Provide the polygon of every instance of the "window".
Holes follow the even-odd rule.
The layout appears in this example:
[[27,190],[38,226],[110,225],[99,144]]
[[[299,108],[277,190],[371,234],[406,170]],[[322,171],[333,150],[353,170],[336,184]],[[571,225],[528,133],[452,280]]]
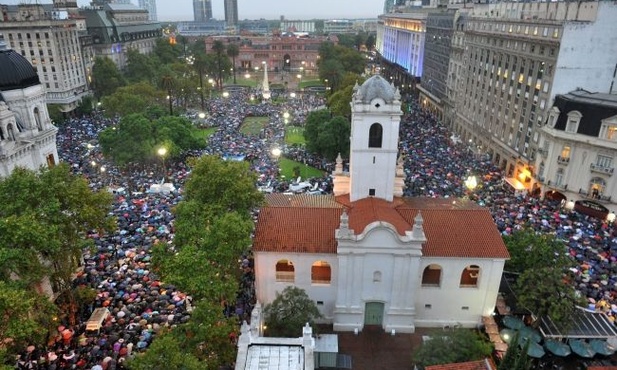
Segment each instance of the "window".
[[460,287],[478,287],[478,281],[480,270],[479,266],[475,265],[469,265],[461,272]]
[[369,189],[369,196],[375,196],[376,191],[374,190],[376,189]]
[[276,282],[289,282],[293,283],[295,279],[295,271],[293,263],[291,261],[283,259],[278,261],[276,265]]
[[383,130],[382,126],[378,123],[375,123],[371,125],[369,132],[369,148],[381,148],[382,146],[382,140]]
[[441,273],[442,267],[436,264],[431,264],[424,269],[422,277],[422,286],[429,287],[440,287]]
[[36,124],[38,131],[42,131],[43,129],[41,121],[40,112],[37,106],[34,109],[34,116]]
[[331,268],[328,262],[322,261],[316,261],[311,268],[311,282],[314,284],[330,284],[331,280]]
[[602,168],[613,168],[612,164],[613,158],[609,156],[603,155],[598,154],[596,160],[596,166]]
[[561,186],[563,181],[563,176],[564,172],[563,168],[558,168],[555,175],[555,185],[557,186]]
[[565,131],[571,133],[576,133],[578,129],[579,122],[582,117],[581,113],[577,111],[571,111],[567,114],[568,118],[566,127]]

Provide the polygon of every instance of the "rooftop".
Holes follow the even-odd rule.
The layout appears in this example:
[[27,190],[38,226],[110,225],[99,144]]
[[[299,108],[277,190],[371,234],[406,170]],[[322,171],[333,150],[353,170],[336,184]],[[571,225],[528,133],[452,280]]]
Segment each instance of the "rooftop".
[[425,370],[496,370],[497,368],[495,364],[492,359],[488,358],[487,359],[462,363],[437,365],[427,366],[426,365]]
[[488,210],[468,201],[445,199],[421,198],[396,198],[392,203],[376,198],[367,198],[351,203],[348,195],[336,197],[329,195],[292,195],[272,194],[266,196],[267,205],[260,210],[253,243],[253,250],[267,252],[322,253],[336,254],[337,250],[335,230],[339,228],[341,215],[345,209],[349,217],[349,227],[357,234],[362,233],[369,224],[379,221],[392,225],[399,235],[405,235],[406,231],[411,231],[416,215],[421,212],[424,222],[424,231],[427,241],[423,246],[423,255],[435,257],[509,258],[509,254]]

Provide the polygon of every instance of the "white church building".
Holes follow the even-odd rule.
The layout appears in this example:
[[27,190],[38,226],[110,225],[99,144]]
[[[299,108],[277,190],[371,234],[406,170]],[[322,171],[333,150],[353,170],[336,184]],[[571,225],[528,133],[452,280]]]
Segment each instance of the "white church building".
[[56,145],[57,128],[51,123],[46,106],[45,91],[34,68],[22,55],[12,50],[6,50],[0,41],[0,177],[7,177],[17,167],[22,167],[34,170],[38,170],[41,166],[52,166],[58,162],[58,155]]
[[367,325],[379,326],[388,331],[412,333],[418,327],[437,327],[450,326],[473,327],[481,323],[482,316],[493,314],[504,264],[509,254],[488,210],[464,199],[403,198],[404,174],[398,144],[401,104],[399,91],[378,74],[354,89],[352,101],[350,172],[344,172],[339,158],[334,174],[334,195],[295,195],[273,194],[266,196],[267,203],[259,212],[253,243],[257,299],[264,306],[273,301],[278,293],[291,284],[304,289],[316,304],[327,323],[332,323],[336,331],[360,331]]

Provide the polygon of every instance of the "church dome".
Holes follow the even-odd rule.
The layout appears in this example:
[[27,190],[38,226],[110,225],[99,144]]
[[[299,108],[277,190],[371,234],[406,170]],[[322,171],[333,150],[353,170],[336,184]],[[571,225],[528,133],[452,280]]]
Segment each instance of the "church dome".
[[398,90],[394,85],[390,83],[380,75],[375,75],[367,79],[359,88],[356,84],[355,91],[355,99],[360,100],[365,103],[369,103],[376,98],[381,98],[387,103],[391,103],[396,100],[400,100],[400,94]]
[[40,84],[40,81],[35,69],[23,56],[13,50],[0,50],[0,90],[10,90],[21,89]]

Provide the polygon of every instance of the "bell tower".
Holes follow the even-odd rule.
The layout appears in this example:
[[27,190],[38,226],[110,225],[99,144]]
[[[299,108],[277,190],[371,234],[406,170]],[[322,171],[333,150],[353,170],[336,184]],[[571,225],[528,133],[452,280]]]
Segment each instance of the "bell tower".
[[370,196],[392,201],[395,194],[397,171],[398,144],[401,109],[401,97],[397,88],[379,75],[374,75],[360,86],[356,84],[352,98],[351,105],[352,117],[351,121],[350,156],[350,201],[356,201]]

